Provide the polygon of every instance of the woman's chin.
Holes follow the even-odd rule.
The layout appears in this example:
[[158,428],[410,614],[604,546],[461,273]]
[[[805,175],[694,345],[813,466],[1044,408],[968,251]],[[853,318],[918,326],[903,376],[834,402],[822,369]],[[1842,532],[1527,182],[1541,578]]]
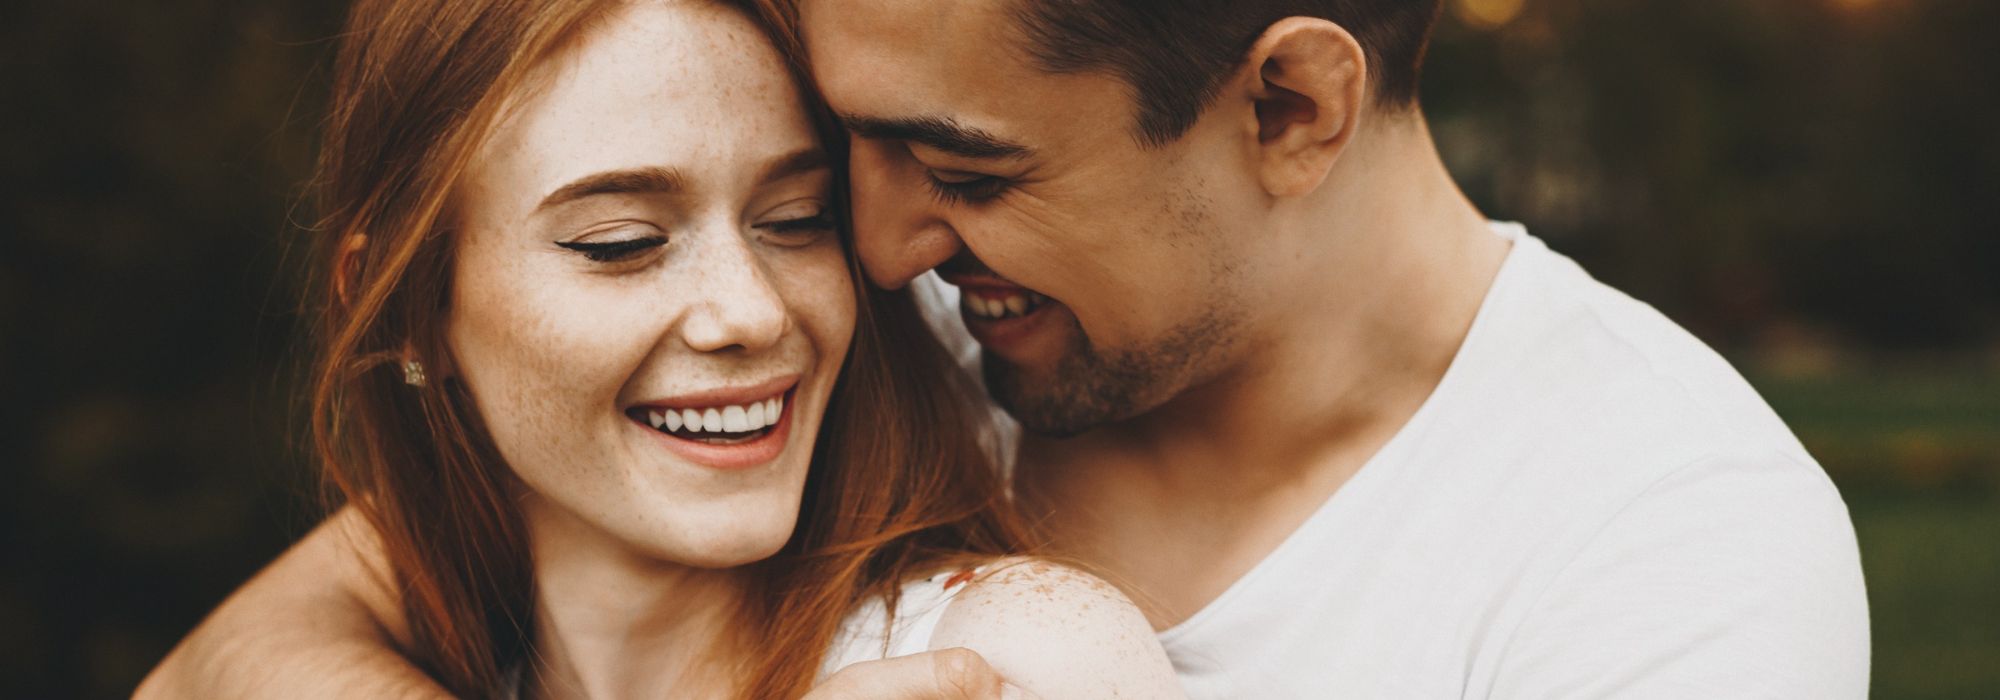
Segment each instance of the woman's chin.
[[788,537],[770,538],[734,538],[730,540],[707,543],[698,547],[683,548],[676,552],[662,552],[662,558],[688,567],[719,570],[747,566],[767,559],[777,554],[786,542]]
[[744,566],[768,559],[778,553],[790,538],[795,524],[794,518],[787,517],[753,522],[737,522],[709,528],[681,530],[679,537],[657,539],[649,543],[634,543],[652,559],[703,569],[724,569]]

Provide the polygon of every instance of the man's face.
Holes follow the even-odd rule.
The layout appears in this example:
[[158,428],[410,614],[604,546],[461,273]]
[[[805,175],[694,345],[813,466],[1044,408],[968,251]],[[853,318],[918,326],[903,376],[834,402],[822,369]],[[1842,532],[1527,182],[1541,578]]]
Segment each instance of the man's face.
[[855,137],[851,162],[857,246],[872,278],[883,286],[897,287],[932,267],[963,291],[962,316],[985,350],[985,371],[993,397],[1033,431],[1065,436],[1145,412],[1218,373],[1239,341],[1252,296],[1243,289],[1255,273],[1242,232],[1254,224],[1261,193],[1244,165],[1249,154],[1231,126],[1207,119],[1172,144],[1144,147],[1132,137],[1133,107],[1127,85],[1108,75],[1050,75],[1032,66],[1003,0],[809,0],[803,8],[804,29],[818,84]]

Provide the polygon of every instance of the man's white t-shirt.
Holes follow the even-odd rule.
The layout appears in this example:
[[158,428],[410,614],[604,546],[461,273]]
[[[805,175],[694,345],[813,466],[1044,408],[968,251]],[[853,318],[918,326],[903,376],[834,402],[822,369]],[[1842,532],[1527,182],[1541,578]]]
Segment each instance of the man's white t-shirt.
[[[1764,401],[1721,357],[1658,312],[1597,281],[1516,224],[1495,224],[1513,245],[1462,347],[1433,395],[1391,441],[1276,550],[1203,610],[1159,636],[1192,698],[1864,698],[1867,693],[1870,654],[1866,600],[1852,524],[1833,484]],[[934,309],[955,309],[947,291],[929,302]]]

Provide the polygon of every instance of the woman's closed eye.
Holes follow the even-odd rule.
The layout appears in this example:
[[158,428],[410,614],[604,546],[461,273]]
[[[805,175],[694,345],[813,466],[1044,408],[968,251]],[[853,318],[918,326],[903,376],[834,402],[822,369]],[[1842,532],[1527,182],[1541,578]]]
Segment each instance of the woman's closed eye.
[[629,261],[644,253],[660,248],[668,243],[668,238],[656,228],[648,225],[628,225],[609,230],[593,231],[578,238],[582,240],[558,241],[557,246],[580,254],[592,262],[603,263],[615,263]]
[[805,247],[823,240],[836,229],[836,221],[830,212],[819,211],[808,215],[777,219],[755,225],[756,229],[764,232],[764,239],[772,244],[784,247]]

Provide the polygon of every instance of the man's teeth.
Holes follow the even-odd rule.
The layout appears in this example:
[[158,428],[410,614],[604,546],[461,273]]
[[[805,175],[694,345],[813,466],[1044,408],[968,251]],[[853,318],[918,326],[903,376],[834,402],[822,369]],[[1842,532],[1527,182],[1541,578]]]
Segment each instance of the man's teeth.
[[783,413],[784,401],[782,396],[750,404],[700,409],[649,409],[646,416],[653,428],[673,432],[703,433],[740,433],[757,431],[776,424]]
[[969,313],[979,318],[998,319],[1025,316],[1046,302],[1047,298],[1037,293],[1025,291],[998,298],[989,298],[967,293],[962,296],[962,307]]

